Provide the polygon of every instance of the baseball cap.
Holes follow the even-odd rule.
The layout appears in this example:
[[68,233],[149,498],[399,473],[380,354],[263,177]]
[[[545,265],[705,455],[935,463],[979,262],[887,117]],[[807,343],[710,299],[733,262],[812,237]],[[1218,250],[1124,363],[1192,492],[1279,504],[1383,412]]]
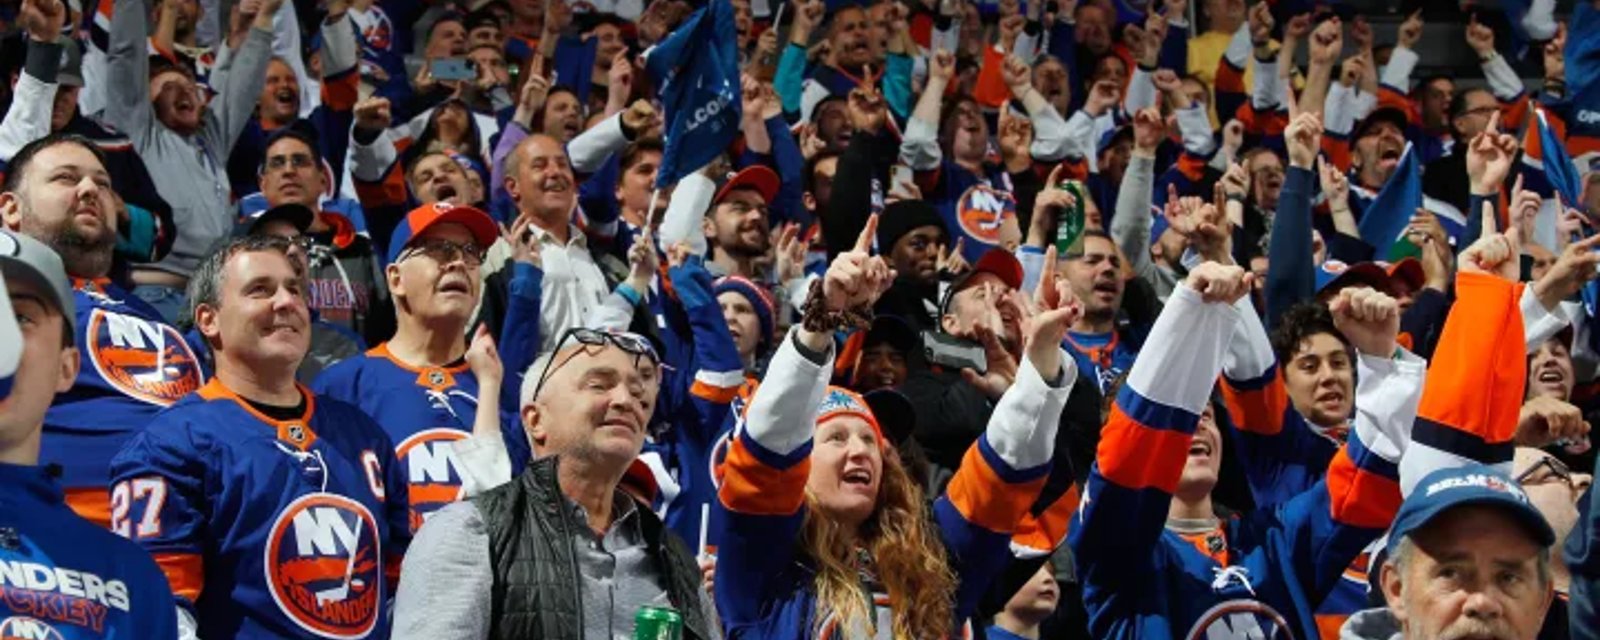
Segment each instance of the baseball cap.
[[1426,283],[1426,277],[1420,261],[1415,258],[1409,257],[1393,263],[1377,262],[1378,265],[1384,268],[1391,282],[1397,281],[1403,282],[1414,292],[1424,287]]
[[411,241],[436,225],[446,223],[459,223],[466,227],[480,246],[487,249],[499,236],[498,227],[490,216],[481,210],[470,206],[451,204],[445,200],[417,207],[406,214],[392,234],[386,257],[388,263],[393,263]]
[[237,237],[248,236],[256,233],[264,224],[274,221],[281,221],[288,222],[303,234],[311,227],[316,215],[310,208],[299,204],[287,203],[270,208],[253,216],[245,217],[237,221],[232,234]]
[[1362,139],[1374,125],[1384,122],[1388,122],[1396,126],[1403,134],[1409,123],[1409,119],[1405,111],[1395,107],[1380,107],[1375,110],[1357,124],[1350,139],[1353,141]]
[[779,176],[770,168],[760,165],[754,165],[746,168],[738,172],[717,190],[713,200],[713,206],[719,203],[731,192],[738,189],[753,189],[757,191],[764,202],[770,203],[776,195],[781,183]]
[[972,282],[979,274],[988,273],[997,276],[1010,288],[1017,289],[1021,287],[1024,277],[1023,268],[1015,256],[1003,249],[993,248],[984,253],[973,266],[971,270],[958,277],[946,290],[939,306],[940,314],[946,313],[949,305],[954,296]]
[[63,39],[62,56],[57,75],[57,81],[61,86],[72,87],[81,87],[85,85],[82,73],[82,52],[76,40]]
[[1418,530],[1449,509],[1462,506],[1477,505],[1500,508],[1528,531],[1540,547],[1549,547],[1555,540],[1555,534],[1546,520],[1532,504],[1523,489],[1507,476],[1486,465],[1474,463],[1464,466],[1437,470],[1423,477],[1399,508],[1392,526],[1386,551],[1392,557],[1401,538]]
[[0,230],[0,270],[8,281],[26,281],[51,296],[55,305],[67,322],[70,330],[75,332],[75,306],[72,288],[60,256],[48,246],[34,238],[7,230]]
[[914,431],[915,423],[914,407],[908,398],[900,392],[893,389],[884,388],[869,392],[863,396],[873,415],[878,420],[881,431],[892,444],[899,445],[910,439]]
[[1316,290],[1318,295],[1334,293],[1343,288],[1364,284],[1385,292],[1390,291],[1389,273],[1375,262],[1364,262],[1351,265],[1335,259],[1327,259],[1316,271]]
[[1129,125],[1122,125],[1109,130],[1103,134],[1098,142],[1096,152],[1097,154],[1104,153],[1107,149],[1111,147],[1119,140],[1125,138],[1131,140],[1133,136],[1133,128]]

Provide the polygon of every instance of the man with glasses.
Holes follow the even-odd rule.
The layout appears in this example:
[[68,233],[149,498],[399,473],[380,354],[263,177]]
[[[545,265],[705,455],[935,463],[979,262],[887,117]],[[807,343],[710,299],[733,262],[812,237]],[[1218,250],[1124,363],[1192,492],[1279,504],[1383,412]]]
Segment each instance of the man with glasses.
[[520,476],[470,500],[439,509],[421,530],[407,554],[395,606],[395,636],[411,638],[612,638],[632,634],[635,613],[644,605],[671,606],[684,617],[684,639],[717,638],[720,634],[693,555],[645,504],[618,489],[642,448],[660,386],[659,358],[649,341],[635,334],[575,327],[560,334],[554,349],[533,364],[521,387],[521,423],[537,456]]
[[[234,237],[240,237],[256,235],[280,238],[289,242],[287,254],[302,273],[310,273],[309,256],[315,247],[314,239],[306,233],[316,215],[312,210],[297,204],[282,204],[236,223]],[[311,308],[311,347],[296,372],[298,382],[309,384],[326,369],[339,362],[360,355],[366,348],[362,338],[347,327],[329,322],[321,317],[317,309]],[[198,330],[192,329],[185,337],[209,367],[210,352]]]
[[1452,142],[1447,155],[1428,163],[1423,170],[1422,186],[1425,195],[1450,204],[1460,211],[1469,211],[1469,182],[1466,163],[1468,142],[1487,128],[1491,118],[1500,111],[1500,104],[1491,92],[1482,88],[1461,88],[1449,102],[1449,126]]
[[[485,250],[498,236],[496,225],[486,213],[474,208],[441,202],[416,208],[400,222],[391,241],[386,274],[393,297],[398,326],[392,338],[358,357],[339,364],[320,375],[313,387],[318,393],[357,405],[383,427],[397,446],[396,455],[406,471],[411,501],[410,525],[414,531],[436,510],[461,498],[463,473],[451,444],[475,432],[482,404],[485,431],[498,435],[502,423],[507,431],[503,447],[517,453],[512,460],[526,461],[526,439],[514,425],[517,405],[514,393],[501,393],[501,371],[486,371],[469,363],[467,329],[481,293],[480,270]],[[508,351],[511,366],[523,366],[535,355],[528,349]],[[536,321],[508,318],[508,332],[524,331]],[[478,340],[489,341],[484,328]]]
[[1541,637],[1552,638],[1568,638],[1568,607],[1571,577],[1567,565],[1563,560],[1560,547],[1579,522],[1578,502],[1594,481],[1591,475],[1584,473],[1575,473],[1556,457],[1547,452],[1528,447],[1518,447],[1514,452],[1513,469],[1514,478],[1527,495],[1530,502],[1544,517],[1556,534],[1551,550],[1551,578],[1556,597],[1546,618]]
[[307,302],[323,321],[348,329],[368,344],[375,344],[388,338],[394,330],[394,311],[375,244],[351,219],[338,212],[321,209],[321,199],[328,186],[325,166],[315,139],[302,128],[292,125],[276,130],[268,140],[259,173],[259,187],[270,209],[295,204],[314,214],[301,232],[310,239],[305,256],[307,263]]

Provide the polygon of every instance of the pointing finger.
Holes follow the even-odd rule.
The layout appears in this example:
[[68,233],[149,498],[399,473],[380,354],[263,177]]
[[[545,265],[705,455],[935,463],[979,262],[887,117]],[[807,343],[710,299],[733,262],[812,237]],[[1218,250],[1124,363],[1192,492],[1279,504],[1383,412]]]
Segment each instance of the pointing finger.
[[872,214],[868,218],[866,223],[855,245],[854,250],[858,252],[866,253],[870,253],[873,240],[875,237],[879,219],[878,214]]

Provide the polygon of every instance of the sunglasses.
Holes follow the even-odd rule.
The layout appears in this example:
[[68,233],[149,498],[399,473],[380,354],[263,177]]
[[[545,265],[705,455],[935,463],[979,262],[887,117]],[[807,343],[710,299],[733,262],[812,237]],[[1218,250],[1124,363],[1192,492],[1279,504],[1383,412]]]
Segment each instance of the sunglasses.
[[[1566,464],[1552,456],[1545,456],[1540,461],[1529,468],[1515,478],[1515,482],[1519,485],[1526,485],[1538,475],[1541,470],[1548,469],[1552,478],[1562,481],[1573,489],[1577,488],[1572,472]],[[1531,483],[1535,485],[1548,483],[1550,479],[1546,478],[1536,482]]]
[[[639,358],[648,358],[653,365],[660,365],[660,357],[650,342],[642,336],[627,332],[617,332],[579,327],[569,329],[563,333],[552,353],[559,353],[571,340],[586,346],[599,346],[612,345],[635,357],[635,367]],[[574,353],[557,365],[555,356],[548,359],[533,389],[533,396],[536,397],[549,375],[578,354]]]
[[441,239],[429,239],[415,242],[400,256],[398,261],[402,261],[417,255],[422,255],[433,259],[442,264],[448,264],[458,259],[470,266],[479,266],[484,262],[486,255],[486,249],[470,243],[463,244]]

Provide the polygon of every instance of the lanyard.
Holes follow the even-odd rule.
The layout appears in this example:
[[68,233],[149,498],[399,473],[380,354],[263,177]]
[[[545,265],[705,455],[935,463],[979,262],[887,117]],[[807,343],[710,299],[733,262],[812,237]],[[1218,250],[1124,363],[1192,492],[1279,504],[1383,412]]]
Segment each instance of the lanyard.
[[1113,356],[1116,349],[1119,345],[1120,337],[1116,332],[1112,330],[1110,340],[1104,345],[1097,347],[1087,347],[1079,343],[1068,334],[1065,338],[1077,351],[1086,355],[1094,362],[1097,368],[1103,371],[1111,369],[1113,362]]

